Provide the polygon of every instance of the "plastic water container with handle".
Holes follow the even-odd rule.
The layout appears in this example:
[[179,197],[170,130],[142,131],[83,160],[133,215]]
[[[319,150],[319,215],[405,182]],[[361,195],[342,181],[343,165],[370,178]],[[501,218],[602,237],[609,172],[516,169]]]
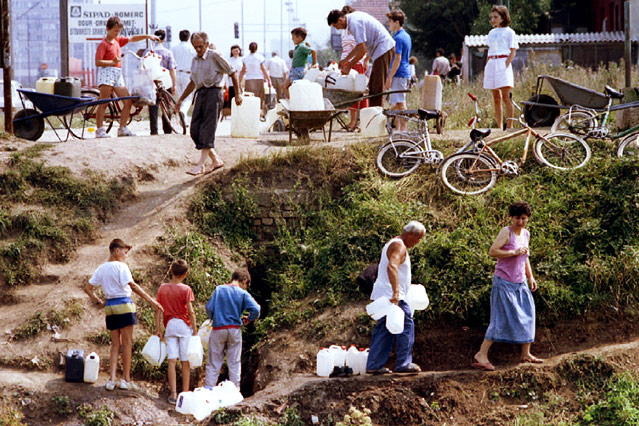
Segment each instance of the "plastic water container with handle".
[[366,306],[366,310],[369,315],[375,320],[379,320],[386,315],[388,310],[392,304],[391,303],[388,297],[382,296]]
[[222,406],[226,407],[238,404],[240,402],[244,399],[240,392],[237,388],[234,383],[228,380],[226,380],[217,386],[219,388],[219,392],[223,397],[222,402]]
[[368,77],[364,74],[357,74],[354,79],[354,91],[359,92],[365,92],[367,88],[368,84]]
[[85,360],[84,369],[84,376],[83,378],[85,383],[95,383],[98,379],[100,358],[95,352],[91,352]]
[[425,290],[424,286],[419,284],[412,284],[407,292],[406,301],[410,306],[414,310],[425,310],[429,305],[429,299]]
[[316,374],[321,377],[328,377],[332,371],[334,366],[333,356],[330,350],[326,348],[320,348],[317,354]]
[[289,103],[291,111],[316,111],[325,109],[322,88],[318,83],[305,80],[295,80],[289,89],[290,97]]
[[383,114],[383,107],[368,107],[360,110],[360,119],[361,137],[379,137],[387,135],[386,126],[386,118]]
[[347,350],[345,358],[346,366],[352,369],[354,375],[359,373],[359,352],[355,345],[351,345],[349,349]]
[[241,138],[255,138],[259,137],[260,119],[260,98],[256,97],[251,92],[244,92],[242,95],[242,104],[238,107],[235,101],[231,102],[231,136]]
[[392,304],[388,311],[386,318],[386,327],[388,331],[392,334],[401,334],[404,329],[404,322],[405,316],[404,312],[398,305]]
[[346,351],[340,346],[336,345],[332,345],[328,348],[331,352],[333,359],[333,366],[336,367],[343,367],[345,364],[345,359]]
[[198,336],[200,337],[203,347],[206,348],[208,347],[209,338],[212,330],[212,323],[210,319],[208,319],[203,322],[198,331]]
[[160,340],[158,336],[154,335],[149,338],[142,351],[142,356],[153,366],[160,366],[164,361],[167,355],[167,351],[166,344]]
[[359,370],[361,375],[363,375],[366,373],[366,369],[369,351],[369,349],[367,348],[361,348],[359,354],[359,363],[360,361]]
[[442,101],[443,85],[440,77],[436,75],[425,75],[422,88],[422,108],[429,110],[442,110]]
[[42,93],[54,94],[55,83],[59,80],[55,77],[42,77],[36,81],[35,90]]
[[201,366],[203,362],[203,348],[200,336],[190,336],[188,341],[187,350],[187,357],[191,368],[196,368]]

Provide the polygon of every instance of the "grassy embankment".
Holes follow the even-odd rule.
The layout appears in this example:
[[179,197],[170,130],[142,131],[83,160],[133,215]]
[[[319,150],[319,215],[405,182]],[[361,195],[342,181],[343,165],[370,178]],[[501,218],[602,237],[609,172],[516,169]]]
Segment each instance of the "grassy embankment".
[[[639,176],[639,164],[614,158],[612,147],[605,143],[592,143],[594,154],[593,162],[583,169],[567,173],[553,171],[528,161],[521,176],[501,179],[493,191],[478,197],[456,197],[447,192],[437,181],[435,174],[426,167],[400,181],[382,179],[373,164],[376,148],[366,144],[352,146],[344,150],[306,149],[266,159],[246,160],[227,175],[206,186],[191,206],[189,218],[195,227],[192,235],[216,236],[249,258],[250,263],[265,268],[262,285],[268,288],[270,314],[257,325],[257,336],[303,324],[310,334],[321,338],[324,329],[337,324],[322,324],[314,318],[326,308],[336,308],[353,299],[366,299],[355,288],[354,279],[367,265],[377,260],[382,243],[397,234],[406,222],[415,218],[426,224],[427,236],[411,253],[414,281],[425,285],[432,301],[431,310],[417,314],[417,324],[433,326],[441,321],[479,326],[487,324],[490,288],[494,262],[485,254],[501,226],[508,224],[506,207],[515,200],[528,200],[535,211],[529,225],[532,236],[532,262],[540,288],[537,297],[537,321],[542,326],[614,308],[622,315],[636,316],[638,306],[639,238],[636,183]],[[310,204],[298,206],[299,226],[288,228],[280,221],[279,233],[269,250],[253,250],[256,235],[250,230],[259,211],[250,191],[267,188],[285,188],[312,193]],[[530,94],[536,74],[546,72],[598,89],[607,84],[619,86],[620,73],[614,64],[609,69],[594,73],[580,70],[580,79],[573,79],[574,69],[528,70],[521,78],[514,97],[525,100]],[[445,98],[449,117],[447,127],[462,128],[472,114],[472,103],[464,97],[469,87],[445,86]],[[612,388],[629,387],[624,397],[635,398],[630,390],[637,384],[627,376],[610,376],[599,396],[612,399]],[[474,84],[470,89],[483,100],[484,125],[491,122],[491,99]],[[520,152],[519,140],[499,146],[498,152],[511,159]],[[596,405],[574,416],[575,424],[586,424],[597,410]],[[452,151],[452,142],[442,142],[439,148],[448,153]],[[519,424],[541,424],[534,415]]]
[[[18,151],[19,143],[7,141],[3,145],[6,151],[16,151],[0,173],[0,270],[0,303],[13,303],[17,301],[11,290],[16,286],[32,284],[41,278],[42,266],[45,262],[63,263],[68,261],[76,247],[93,239],[96,226],[118,208],[119,203],[133,196],[134,182],[114,179],[106,182],[95,174],[84,178],[74,177],[67,168],[47,166],[37,159],[45,145],[37,145]],[[69,306],[59,311],[37,312],[20,328],[14,331],[14,338],[21,339],[31,337],[43,330],[47,324],[63,327],[73,318],[78,318],[78,309],[75,302],[70,301]]]

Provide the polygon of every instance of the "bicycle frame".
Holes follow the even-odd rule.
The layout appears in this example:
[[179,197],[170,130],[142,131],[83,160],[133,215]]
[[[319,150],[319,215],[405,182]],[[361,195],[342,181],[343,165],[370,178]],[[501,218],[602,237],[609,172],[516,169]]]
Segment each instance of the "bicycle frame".
[[[607,106],[604,111],[599,111],[589,108],[583,107],[578,105],[574,105],[569,108],[569,120],[573,111],[577,112],[585,112],[589,114],[594,118],[600,121],[598,128],[601,129],[608,129],[607,124],[610,116],[613,99],[609,98]],[[606,137],[612,140],[620,139],[639,130],[639,124],[638,124],[626,130],[612,134],[608,133],[607,132]]]
[[[427,120],[423,120],[405,115],[400,118],[407,120],[407,122],[416,122],[419,126],[419,140],[415,142],[415,145],[423,145],[423,150],[420,146],[420,151],[416,151],[410,154],[403,153],[399,155],[403,158],[424,159],[426,153],[433,151],[428,125]],[[392,125],[391,120],[387,120],[387,131],[390,136],[389,140],[392,145],[394,140],[400,138],[393,138]],[[385,113],[388,118],[400,116],[402,114],[395,114],[389,115]],[[397,134],[401,137],[402,133]]]
[[478,154],[480,156],[482,155],[490,157],[496,162],[499,168],[491,169],[481,169],[482,172],[489,170],[490,171],[501,171],[501,166],[505,163],[491,147],[503,141],[515,138],[522,135],[526,134],[526,139],[523,150],[523,154],[519,159],[518,165],[522,166],[526,161],[529,149],[531,136],[540,137],[542,136],[531,128],[527,127],[511,134],[499,137],[483,143]]

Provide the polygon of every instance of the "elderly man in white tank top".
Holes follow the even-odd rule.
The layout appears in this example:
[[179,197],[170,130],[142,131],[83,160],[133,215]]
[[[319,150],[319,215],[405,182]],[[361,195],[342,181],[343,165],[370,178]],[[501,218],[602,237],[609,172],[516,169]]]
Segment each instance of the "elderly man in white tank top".
[[420,222],[412,221],[405,226],[401,235],[392,239],[386,243],[382,251],[378,269],[378,276],[375,282],[371,296],[371,301],[385,296],[393,303],[398,305],[404,312],[405,316],[403,333],[395,335],[389,332],[386,327],[386,317],[381,318],[373,330],[366,370],[368,374],[385,374],[392,372],[384,366],[389,356],[394,342],[396,342],[396,352],[397,356],[395,373],[415,374],[421,371],[420,367],[412,362],[412,349],[414,342],[414,324],[411,311],[405,299],[411,284],[411,267],[408,249],[418,245],[425,233],[425,228]]

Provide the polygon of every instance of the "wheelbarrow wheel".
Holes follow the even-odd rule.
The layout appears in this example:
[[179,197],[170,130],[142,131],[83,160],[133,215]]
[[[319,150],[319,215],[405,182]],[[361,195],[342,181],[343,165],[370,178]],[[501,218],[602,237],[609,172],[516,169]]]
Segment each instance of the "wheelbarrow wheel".
[[[546,127],[552,125],[559,114],[559,109],[554,107],[536,106],[526,105],[524,111],[524,116],[527,124],[533,127]],[[549,95],[542,94],[540,95],[535,95],[528,99],[528,102],[550,105],[558,105],[557,101]]]
[[37,111],[33,109],[22,109],[17,112],[14,118],[14,131],[15,135],[21,138],[33,141],[37,141],[42,136],[44,129],[44,121],[43,117],[35,117],[15,122],[15,120],[38,115]]

